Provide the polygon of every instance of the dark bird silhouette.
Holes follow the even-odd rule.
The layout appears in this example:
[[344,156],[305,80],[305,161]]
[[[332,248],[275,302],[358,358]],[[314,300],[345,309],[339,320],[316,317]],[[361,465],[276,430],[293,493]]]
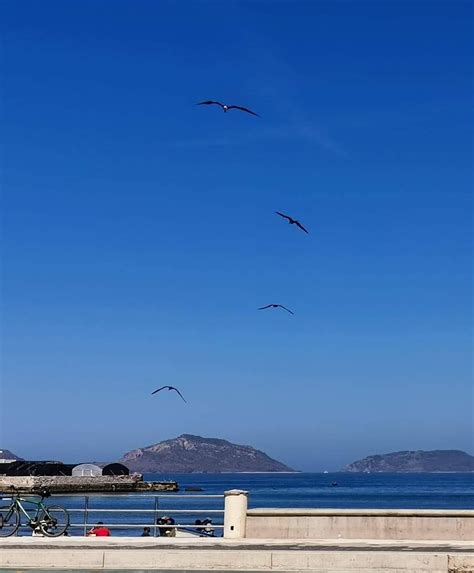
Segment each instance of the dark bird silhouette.
[[186,401],[179,390],[177,388],[167,385],[169,386],[164,386],[159,388],[153,392],[152,391],[152,395],[157,393],[161,391],[162,390],[167,389],[170,391],[172,390],[178,393],[178,394],[182,399],[185,403]]
[[308,234],[310,234],[309,233],[305,227],[297,220],[296,220],[289,216],[279,212],[276,212],[278,215],[288,220],[291,225],[295,224],[302,230]]
[[221,103],[217,101],[209,100],[201,102],[200,102],[195,105],[216,105],[220,106],[223,110],[225,112],[232,109],[237,109],[246,112],[255,116],[260,117],[258,114],[247,108],[241,106],[231,105],[229,106]]
[[261,307],[257,310],[262,310],[270,308],[281,308],[285,310],[291,314],[294,314],[294,312],[293,312],[284,306],[280,304],[270,304],[263,307]]

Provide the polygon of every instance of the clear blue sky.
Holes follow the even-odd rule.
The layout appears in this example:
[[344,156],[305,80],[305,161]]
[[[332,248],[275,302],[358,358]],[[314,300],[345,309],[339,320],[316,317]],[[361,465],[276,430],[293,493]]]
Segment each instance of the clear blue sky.
[[[113,460],[126,451],[188,432],[254,445],[300,470],[334,469],[365,455],[404,449],[458,448],[473,452],[473,410],[471,370],[472,144],[472,5],[468,2],[312,2],[20,1],[4,0],[0,6],[2,45],[2,118],[1,122],[3,239],[1,445],[28,459]],[[250,106],[263,117],[194,106],[204,98]],[[309,237],[275,216],[275,209],[295,215],[310,229]],[[172,392],[151,397],[149,392],[164,384],[178,385],[189,402],[185,404]],[[289,306],[296,314],[255,309],[272,301]]]

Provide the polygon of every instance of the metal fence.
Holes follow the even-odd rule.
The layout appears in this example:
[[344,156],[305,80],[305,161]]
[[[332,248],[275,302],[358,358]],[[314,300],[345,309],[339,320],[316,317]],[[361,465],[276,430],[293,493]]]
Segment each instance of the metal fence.
[[[100,520],[106,528],[117,530],[137,530],[150,527],[150,535],[159,536],[160,528],[175,529],[181,532],[190,531],[197,534],[201,531],[206,536],[206,530],[210,527],[219,531],[223,529],[223,520],[224,512],[223,505],[224,495],[195,495],[163,494],[159,495],[139,494],[126,495],[114,494],[96,495],[82,495],[68,496],[68,500],[76,501],[82,498],[82,503],[69,507],[70,503],[63,504],[69,512],[71,520],[70,528],[74,530],[81,529],[84,536]],[[213,516],[213,525],[196,524],[192,519],[200,516],[206,518]],[[165,514],[175,519],[175,524],[157,524],[158,519]],[[212,507],[200,507],[203,500],[211,502]],[[141,507],[128,507],[131,501],[140,502]],[[177,500],[176,506],[168,507],[168,500]],[[184,523],[178,522],[182,518]],[[195,504],[198,499],[200,504]],[[114,507],[121,504],[122,507]]]

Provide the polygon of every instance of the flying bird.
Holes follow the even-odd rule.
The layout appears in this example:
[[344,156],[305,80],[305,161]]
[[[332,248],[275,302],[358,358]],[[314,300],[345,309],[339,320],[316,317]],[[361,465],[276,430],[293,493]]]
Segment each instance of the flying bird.
[[167,389],[170,391],[172,390],[178,393],[178,394],[182,399],[185,403],[186,401],[179,390],[177,388],[167,385],[169,386],[164,386],[159,388],[153,392],[152,391],[152,395],[157,393],[161,391],[162,390]]
[[258,114],[247,108],[241,106],[231,105],[229,106],[221,103],[217,101],[209,100],[206,101],[200,102],[195,105],[212,105],[214,104],[220,106],[223,110],[225,112],[232,109],[237,109],[251,114],[255,116],[260,117]]
[[309,233],[305,227],[297,220],[296,220],[289,216],[279,212],[276,212],[278,215],[288,220],[289,224],[293,225],[294,224],[295,224],[302,230],[308,234],[310,234]]
[[294,314],[294,312],[293,312],[284,306],[280,304],[270,304],[263,307],[261,307],[257,310],[262,310],[270,308],[281,308],[285,310],[291,314]]

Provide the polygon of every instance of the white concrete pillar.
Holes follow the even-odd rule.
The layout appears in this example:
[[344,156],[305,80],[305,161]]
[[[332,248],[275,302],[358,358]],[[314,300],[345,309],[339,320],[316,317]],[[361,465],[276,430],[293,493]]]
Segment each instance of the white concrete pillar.
[[245,538],[246,530],[246,524],[248,501],[248,492],[240,490],[229,490],[224,493],[225,498],[224,517],[224,538]]

